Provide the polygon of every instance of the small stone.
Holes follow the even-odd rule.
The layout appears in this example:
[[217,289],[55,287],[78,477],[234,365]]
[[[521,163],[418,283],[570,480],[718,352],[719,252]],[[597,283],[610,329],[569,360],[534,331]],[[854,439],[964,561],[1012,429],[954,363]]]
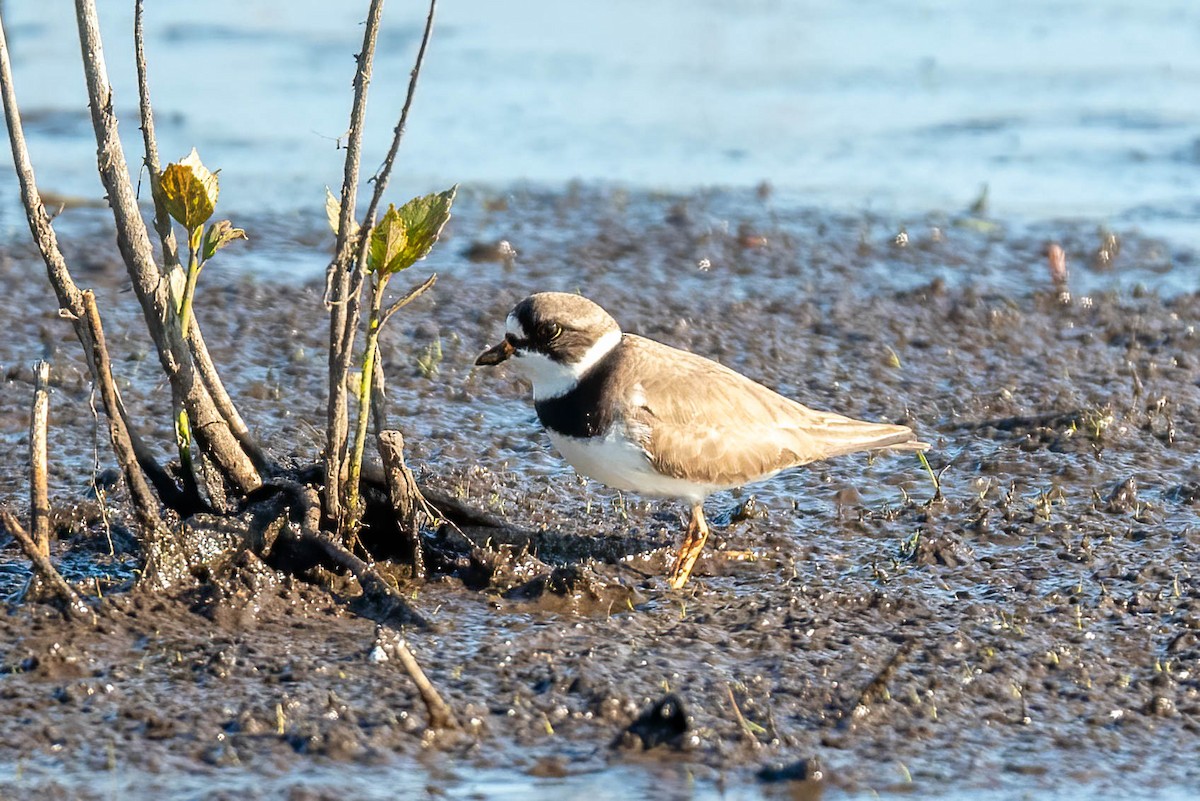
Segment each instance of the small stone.
[[773,783],[795,781],[800,782],[804,781],[819,782],[823,780],[824,774],[819,760],[814,757],[787,764],[767,764],[756,773],[759,780],[765,783]]

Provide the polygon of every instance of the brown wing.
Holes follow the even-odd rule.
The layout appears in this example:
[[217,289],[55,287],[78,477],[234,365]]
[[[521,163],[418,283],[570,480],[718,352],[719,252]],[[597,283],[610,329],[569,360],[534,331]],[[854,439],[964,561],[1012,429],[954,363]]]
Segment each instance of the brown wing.
[[627,334],[620,367],[626,392],[627,418],[633,430],[641,432],[655,468],[666,475],[720,487],[739,486],[789,467],[856,451],[890,447],[923,449],[929,446],[915,441],[913,433],[908,427],[859,421],[839,415],[810,409],[710,360]]

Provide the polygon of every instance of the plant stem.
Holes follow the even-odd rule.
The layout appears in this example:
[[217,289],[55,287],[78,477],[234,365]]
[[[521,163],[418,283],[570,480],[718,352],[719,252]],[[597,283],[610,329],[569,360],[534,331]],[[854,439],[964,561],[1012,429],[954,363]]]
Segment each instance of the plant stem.
[[181,473],[185,486],[190,490],[198,486],[195,476],[191,444],[192,443],[190,422],[187,411],[179,407],[174,422],[177,448],[179,453],[181,466]]
[[193,231],[189,233],[189,256],[186,283],[182,295],[179,315],[183,338],[187,341],[192,313],[193,299],[201,266],[198,258],[199,242],[203,229],[200,225]]
[[369,420],[371,389],[374,377],[377,346],[381,324],[381,312],[383,295],[388,281],[388,275],[380,275],[372,283],[372,294],[364,356],[358,394],[359,414],[351,458],[347,491],[346,526],[347,533],[351,538],[356,534],[359,523],[358,503],[359,499],[361,469]]
[[[176,239],[169,215],[164,204],[160,187],[161,172],[148,79],[148,68],[145,55],[143,17],[145,0],[135,0],[135,25],[134,30],[135,56],[140,105],[140,127],[142,131],[147,172],[150,182],[155,211],[153,222],[162,246],[163,272],[169,275],[181,268]],[[194,321],[184,332],[195,362],[195,368],[218,410],[256,467],[262,470],[267,464],[267,459],[245,423],[224,386],[208,351],[198,324]]]
[[355,96],[348,141],[341,205],[342,210],[335,258],[329,269],[327,281],[327,302],[331,309],[330,365],[330,388],[326,448],[326,511],[331,517],[341,520],[349,515],[340,514],[341,477],[345,468],[348,416],[345,384],[360,320],[361,281],[364,273],[371,230],[399,148],[432,32],[437,0],[431,0],[422,38],[410,77],[407,94],[388,154],[372,178],[374,190],[356,242],[350,235],[349,221],[353,216],[367,88],[369,83],[382,4],[382,0],[372,0],[365,28],[364,42],[355,79]]
[[48,489],[48,439],[50,363],[44,360],[38,362],[35,371],[36,380],[33,406],[30,425],[30,522],[33,542],[44,556],[49,557],[50,521],[50,509]]
[[[203,226],[199,226],[189,233],[189,256],[186,282],[180,303],[179,318],[183,339],[187,340],[192,313],[193,298],[201,265],[197,256],[203,230]],[[192,442],[190,421],[186,409],[181,407],[177,411],[175,422],[176,441],[179,453],[182,473],[186,481],[194,481],[195,475],[192,454]]]
[[357,300],[361,275],[351,223],[354,219],[360,170],[363,123],[377,37],[384,0],[371,0],[364,30],[363,46],[358,56],[354,82],[354,97],[346,146],[343,181],[340,202],[341,211],[334,257],[327,270],[326,304],[330,311],[329,380],[325,458],[325,510],[331,519],[341,522],[349,516],[344,510],[342,493],[346,479],[347,445],[349,428],[347,383],[355,338],[359,323]]

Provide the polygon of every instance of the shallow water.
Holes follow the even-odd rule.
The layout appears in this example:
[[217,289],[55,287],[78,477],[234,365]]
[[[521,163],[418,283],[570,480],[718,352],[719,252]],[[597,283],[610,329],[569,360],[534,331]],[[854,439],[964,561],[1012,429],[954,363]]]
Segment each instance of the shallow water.
[[[785,786],[763,789],[695,779],[682,772],[621,767],[557,778],[535,778],[518,771],[499,769],[464,769],[446,765],[432,771],[415,764],[379,768],[355,766],[351,795],[347,795],[346,767],[338,765],[313,766],[276,775],[227,768],[207,775],[188,777],[122,771],[119,767],[109,773],[66,776],[60,764],[44,769],[34,765],[20,766],[21,784],[54,799],[81,792],[98,799],[152,798],[167,801],[218,798],[292,799],[297,797],[322,801],[351,798],[357,801],[390,801],[397,798],[431,797],[469,801],[526,801],[532,797],[550,800],[584,797],[597,801],[626,801],[631,798],[651,798],[666,801],[748,801],[798,799],[805,801],[879,798],[878,792],[822,791]],[[981,787],[960,793],[945,793],[927,788],[904,788],[902,766],[897,766],[895,797],[937,798],[941,801],[1009,801],[1013,794]],[[1184,801],[1195,797],[1187,788],[1150,787],[1141,792],[1120,791],[1121,798]],[[1092,801],[1100,796],[1096,787],[1070,788],[1055,787],[1046,795],[1062,801]],[[17,784],[0,768],[0,788]],[[1039,797],[1028,791],[1024,798]]]
[[[643,189],[690,190],[700,186],[750,187],[767,180],[789,205],[876,211],[897,216],[966,208],[986,184],[992,211],[1006,219],[1080,218],[1167,235],[1193,247],[1200,243],[1200,112],[1195,89],[1200,70],[1200,6],[1183,0],[1146,3],[1088,0],[950,2],[885,0],[826,6],[777,0],[580,4],[462,0],[444,3],[397,169],[395,194],[400,198],[463,181],[506,187],[521,180],[556,188],[571,179],[615,182]],[[148,11],[148,43],[162,154],[177,159],[195,145],[209,165],[222,168],[224,210],[243,217],[260,208],[320,220],[324,185],[339,186],[342,167],[337,142],[347,126],[350,78],[366,3],[223,1]],[[96,199],[100,189],[90,169],[94,157],[71,14],[37,4],[9,2],[4,10],[31,147],[45,189]],[[423,19],[417,6],[389,5],[377,61],[364,163],[368,174],[387,148]],[[129,51],[132,3],[100,3],[118,112],[135,111],[136,93]],[[0,219],[20,227],[12,193],[3,193]],[[122,130],[131,154],[138,153],[135,116],[128,116]]]

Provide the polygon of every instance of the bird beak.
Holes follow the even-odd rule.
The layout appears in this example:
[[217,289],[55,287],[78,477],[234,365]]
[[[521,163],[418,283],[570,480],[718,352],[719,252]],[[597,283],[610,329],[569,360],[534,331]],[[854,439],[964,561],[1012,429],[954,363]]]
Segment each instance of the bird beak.
[[477,366],[485,365],[488,366],[500,364],[508,359],[514,353],[514,349],[511,343],[506,339],[504,339],[478,356],[475,362]]

